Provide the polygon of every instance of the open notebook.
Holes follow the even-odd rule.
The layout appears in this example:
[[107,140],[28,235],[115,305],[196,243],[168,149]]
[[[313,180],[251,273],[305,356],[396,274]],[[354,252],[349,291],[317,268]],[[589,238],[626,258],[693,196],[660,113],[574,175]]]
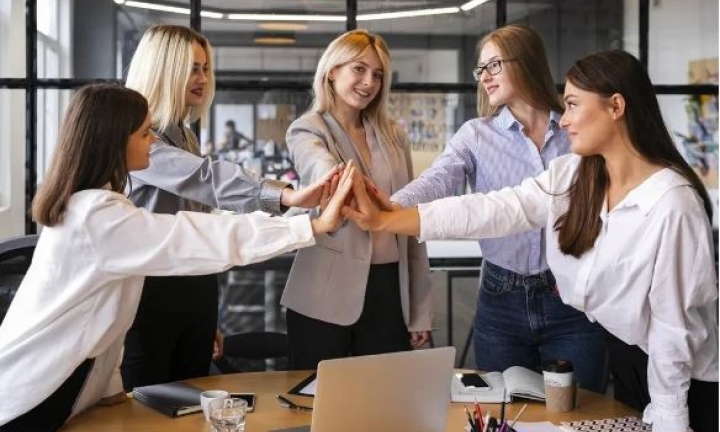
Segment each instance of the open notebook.
[[501,403],[506,393],[506,402],[511,402],[514,397],[518,397],[542,401],[545,401],[544,382],[541,374],[520,366],[513,366],[502,372],[489,372],[482,375],[490,386],[490,389],[478,389],[465,387],[457,376],[453,375],[451,383],[451,396],[453,402]]

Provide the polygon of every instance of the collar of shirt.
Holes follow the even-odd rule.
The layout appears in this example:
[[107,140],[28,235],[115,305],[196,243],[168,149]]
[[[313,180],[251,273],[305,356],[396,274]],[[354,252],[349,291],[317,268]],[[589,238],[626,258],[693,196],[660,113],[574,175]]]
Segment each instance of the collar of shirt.
[[[504,129],[510,129],[514,128],[521,130],[523,127],[507,106],[503,106],[495,118],[495,123],[500,127]],[[558,112],[550,111],[548,130],[555,130],[559,129],[559,123],[561,116]]]
[[628,193],[628,194],[616,208],[617,209],[634,206],[638,206],[644,215],[648,214],[666,192],[678,187],[691,185],[689,181],[671,169],[665,168],[650,176],[639,185]]
[[167,142],[177,147],[184,148],[184,144],[186,140],[182,125],[178,124],[171,124],[166,128],[162,131],[156,130],[157,134],[162,136],[166,140],[171,142]]

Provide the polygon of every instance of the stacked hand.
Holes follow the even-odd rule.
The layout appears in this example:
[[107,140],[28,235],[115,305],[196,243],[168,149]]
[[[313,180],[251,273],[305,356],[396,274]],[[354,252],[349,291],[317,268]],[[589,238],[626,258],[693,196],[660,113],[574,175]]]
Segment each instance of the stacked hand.
[[354,183],[357,176],[356,169],[352,160],[339,171],[333,170],[333,175],[324,177],[318,202],[322,207],[323,211],[317,219],[312,220],[313,231],[315,234],[335,231],[343,220],[342,211],[344,206],[352,200],[352,192]]

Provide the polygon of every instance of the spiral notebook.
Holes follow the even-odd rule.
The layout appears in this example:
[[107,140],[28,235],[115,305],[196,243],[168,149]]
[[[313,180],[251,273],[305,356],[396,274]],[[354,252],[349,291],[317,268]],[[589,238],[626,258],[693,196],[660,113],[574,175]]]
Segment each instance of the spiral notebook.
[[643,423],[639,418],[630,416],[630,417],[604,419],[598,420],[582,420],[566,422],[560,422],[560,429],[565,432],[593,432],[602,431],[625,432],[652,432],[651,425]]

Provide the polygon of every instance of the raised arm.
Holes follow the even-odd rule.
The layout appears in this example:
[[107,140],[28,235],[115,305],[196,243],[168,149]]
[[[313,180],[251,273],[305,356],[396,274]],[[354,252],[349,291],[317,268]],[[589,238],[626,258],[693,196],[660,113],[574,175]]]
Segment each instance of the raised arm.
[[390,199],[403,207],[411,207],[415,205],[454,195],[457,189],[464,186],[467,178],[474,176],[476,165],[469,145],[475,137],[470,126],[466,123],[451,139],[443,152],[433,163],[431,167],[422,172],[420,176],[394,194]]
[[151,168],[133,172],[131,176],[146,184],[154,186],[171,193],[215,208],[245,213],[261,210],[269,213],[278,214],[281,210],[281,193],[289,184],[280,181],[257,178],[235,163],[199,157],[191,153],[160,141],[151,148]]
[[364,182],[356,182],[353,189],[356,200],[356,208],[345,207],[342,212],[365,230],[391,232],[418,237],[422,240],[441,239],[477,239],[507,236],[522,231],[544,227],[549,217],[549,207],[554,195],[547,191],[553,191],[551,169],[536,178],[527,179],[517,186],[483,194],[474,194],[441,199],[415,207],[392,211],[381,211],[368,196]]
[[353,165],[349,164],[338,184],[337,190],[322,215],[311,222],[307,215],[284,218],[258,213],[239,215],[215,215],[193,212],[180,212],[175,215],[155,214],[132,205],[130,201],[118,194],[106,194],[92,205],[83,222],[90,244],[102,270],[112,273],[151,276],[204,274],[221,272],[234,265],[244,265],[265,260],[297,248],[314,245],[313,235],[334,230],[340,221],[340,210],[351,189],[355,171]]

